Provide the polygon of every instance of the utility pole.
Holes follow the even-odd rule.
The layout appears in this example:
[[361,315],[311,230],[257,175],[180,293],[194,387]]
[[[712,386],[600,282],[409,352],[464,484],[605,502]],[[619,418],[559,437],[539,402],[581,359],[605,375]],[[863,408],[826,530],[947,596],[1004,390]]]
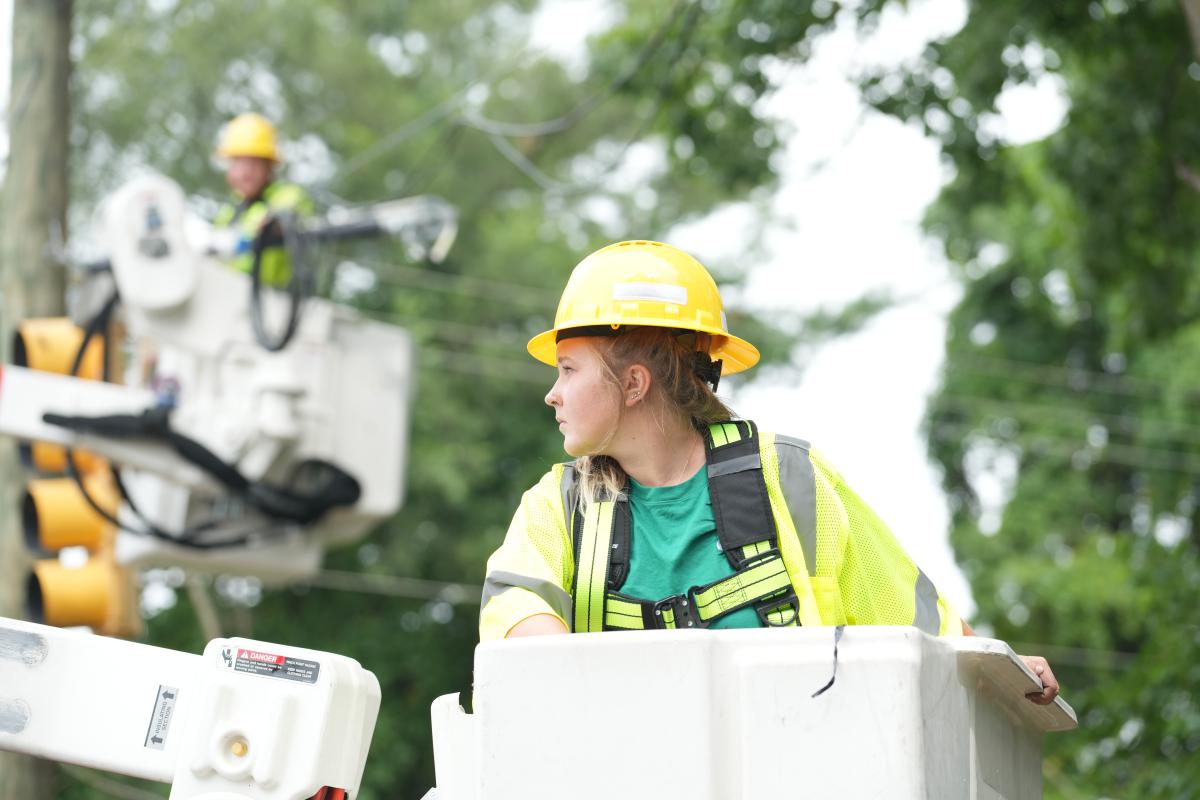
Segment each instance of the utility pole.
[[[13,5],[11,90],[7,109],[9,152],[0,203],[0,363],[11,363],[12,332],[17,321],[29,317],[62,315],[64,308],[65,274],[62,265],[56,262],[55,252],[65,240],[68,191],[68,86],[72,0],[15,0]],[[0,442],[0,617],[23,617],[24,593],[30,559],[25,550],[20,527],[19,496],[26,479],[12,442]],[[0,800],[51,800],[56,797],[56,772],[50,763],[0,751]]]

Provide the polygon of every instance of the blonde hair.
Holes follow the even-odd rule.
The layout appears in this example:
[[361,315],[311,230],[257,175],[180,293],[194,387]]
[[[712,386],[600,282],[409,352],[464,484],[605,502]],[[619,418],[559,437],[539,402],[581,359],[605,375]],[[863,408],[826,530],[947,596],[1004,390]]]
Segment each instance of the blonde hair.
[[[652,375],[651,388],[644,401],[651,404],[660,428],[665,431],[670,418],[685,422],[699,432],[704,432],[710,424],[732,420],[734,414],[715,394],[708,384],[695,373],[696,355],[708,352],[711,338],[708,334],[688,332],[681,334],[675,329],[643,326],[630,329],[612,338],[593,340],[607,377],[614,389],[620,394],[619,375],[632,364],[643,364]],[[574,461],[578,490],[578,507],[583,513],[591,502],[615,497],[626,487],[627,475],[615,458],[605,455],[584,455]],[[609,440],[616,433],[615,428],[609,433]]]

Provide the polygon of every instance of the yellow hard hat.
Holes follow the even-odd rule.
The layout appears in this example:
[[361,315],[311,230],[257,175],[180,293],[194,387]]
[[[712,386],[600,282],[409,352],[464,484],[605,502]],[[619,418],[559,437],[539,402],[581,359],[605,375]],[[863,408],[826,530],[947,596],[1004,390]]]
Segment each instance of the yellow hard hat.
[[652,326],[707,333],[713,336],[708,353],[712,359],[722,361],[722,375],[740,372],[753,366],[761,356],[752,344],[729,333],[722,302],[716,283],[703,265],[690,255],[670,245],[651,241],[624,241],[604,247],[588,256],[575,267],[560,300],[553,328],[534,337],[526,347],[534,359],[555,366],[557,342],[569,335],[602,335],[616,331],[625,326]]
[[256,157],[278,162],[282,160],[278,152],[276,129],[265,117],[255,113],[243,113],[231,120],[224,128],[216,155],[221,158],[246,157]]

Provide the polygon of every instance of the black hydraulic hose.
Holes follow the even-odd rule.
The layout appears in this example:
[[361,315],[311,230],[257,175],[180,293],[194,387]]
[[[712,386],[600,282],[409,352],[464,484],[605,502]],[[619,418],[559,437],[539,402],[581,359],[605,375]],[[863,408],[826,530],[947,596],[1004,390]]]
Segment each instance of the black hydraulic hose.
[[[187,527],[177,535],[173,535],[157,526],[140,511],[131,497],[116,465],[110,463],[109,468],[115,484],[122,498],[144,526],[142,530],[131,528],[101,506],[87,489],[74,458],[74,448],[64,447],[68,473],[88,506],[106,521],[120,529],[137,535],[150,536],[188,548],[205,549],[230,546],[245,543],[246,537],[227,541],[207,542],[196,540],[197,535],[214,528],[220,523],[216,520],[210,520]],[[84,327],[84,334],[71,365],[70,375],[77,375],[88,346],[93,338],[107,328],[120,298],[116,290]],[[102,368],[102,378],[106,381],[111,380],[111,343],[108,336],[103,339]],[[60,415],[46,414],[43,419],[55,425],[54,418],[67,419]],[[95,262],[105,268],[110,268],[108,262]]]
[[[303,303],[311,293],[311,272],[308,262],[308,237],[296,229],[295,215],[288,213],[271,214],[265,219],[252,243],[251,284],[251,296],[250,309],[252,325],[258,345],[271,352],[281,351],[290,343],[299,325]],[[283,333],[276,337],[267,332],[263,308],[263,254],[272,243],[283,240],[291,272],[286,290],[289,300],[288,316]]]
[[43,414],[44,422],[72,430],[112,438],[136,438],[166,440],[184,460],[200,469],[261,512],[273,518],[304,524],[314,522],[332,507],[354,504],[361,494],[360,484],[350,474],[330,463],[318,460],[309,460],[298,465],[291,478],[294,483],[303,479],[304,470],[317,473],[319,486],[307,492],[249,481],[234,465],[224,461],[201,443],[171,428],[166,410],[155,408],[136,415],[112,415],[93,417],[69,416],[51,413]]
[[[299,483],[306,471],[320,475],[319,485],[308,492],[249,481],[235,466],[221,459],[203,444],[169,427],[169,410],[155,407],[137,415],[114,415],[86,418],[47,413],[42,417],[47,423],[115,438],[146,437],[165,439],[184,460],[198,467],[257,510],[274,519],[310,525],[334,507],[353,505],[361,495],[361,486],[353,476],[333,464],[317,460],[304,461],[293,470],[290,483]],[[281,351],[292,339],[298,327],[303,300],[312,292],[307,250],[309,242],[376,235],[383,230],[373,221],[326,227],[310,233],[298,231],[291,213],[268,217],[254,241],[251,277],[251,317],[259,344],[269,351]],[[195,536],[218,526],[221,520],[213,519],[186,527],[176,535],[163,530],[138,509],[114,464],[110,464],[111,474],[123,500],[144,527],[144,531],[131,528],[99,505],[87,490],[75,462],[73,448],[66,447],[68,471],[88,505],[104,519],[121,529],[139,535],[148,535],[185,547],[204,549],[244,545],[249,536],[212,542],[197,540]],[[262,310],[262,255],[266,248],[282,241],[287,251],[292,272],[288,287],[290,304],[287,328],[277,340],[266,333]],[[77,375],[89,342],[106,328],[120,299],[116,290],[85,327],[83,339],[74,357],[70,374]],[[107,382],[111,377],[111,342],[105,336],[102,375]],[[90,275],[111,271],[111,263],[105,260],[86,265]]]
[[[69,374],[73,376],[78,375],[88,345],[95,336],[106,328],[119,301],[119,293],[115,290],[94,317],[90,320],[84,328],[84,335],[72,362]],[[106,381],[110,380],[111,357],[110,343],[106,337],[103,343],[102,379]]]

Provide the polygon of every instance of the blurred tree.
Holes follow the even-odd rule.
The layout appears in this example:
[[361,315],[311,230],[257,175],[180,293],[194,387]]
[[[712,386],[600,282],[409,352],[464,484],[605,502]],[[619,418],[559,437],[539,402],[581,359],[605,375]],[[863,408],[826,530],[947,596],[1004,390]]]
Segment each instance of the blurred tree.
[[[952,543],[972,584],[981,628],[1049,656],[1080,716],[1082,733],[1048,738],[1048,797],[1195,797],[1200,779],[1200,658],[1200,620],[1195,601],[1200,584],[1200,438],[1194,412],[1200,391],[1200,251],[1200,158],[1200,60],[1185,17],[1196,4],[1149,0],[1105,0],[1078,4],[1004,2],[972,3],[962,31],[933,45],[902,73],[868,75],[863,93],[878,109],[918,123],[941,144],[954,176],[926,220],[959,271],[965,294],[950,319],[942,386],[929,405],[927,429],[930,451],[942,469],[953,512]],[[1062,127],[1041,141],[1019,144],[1006,141],[997,99],[1031,84],[1058,88],[1068,109]]]
[[[99,197],[142,165],[162,170],[202,197],[225,192],[209,157],[219,125],[239,111],[259,109],[283,124],[291,173],[328,205],[427,192],[443,195],[461,209],[463,234],[447,263],[413,264],[388,242],[359,248],[326,283],[337,298],[411,329],[422,349],[407,505],[403,513],[358,548],[333,554],[332,568],[476,582],[521,493],[560,452],[558,434],[536,414],[550,374],[524,357],[523,341],[548,323],[568,268],[590,247],[624,236],[655,235],[730,200],[765,204],[774,186],[773,160],[788,130],[762,110],[788,64],[806,60],[816,38],[840,20],[869,32],[891,4],[886,0],[689,0],[610,3],[611,16],[566,64],[529,43],[537,0],[359,5],[317,0],[259,3],[96,0],[77,11],[73,193],[77,218],[88,215]],[[1087,732],[1048,739],[1048,794],[1088,798],[1114,791],[1145,797],[1188,797],[1199,776],[1198,637],[1200,428],[1191,421],[1200,349],[1197,219],[1200,164],[1190,146],[1199,134],[1196,0],[1100,0],[1084,4],[1003,2],[971,3],[967,25],[902,71],[864,77],[864,96],[881,110],[918,123],[939,140],[955,174],[927,221],[960,271],[965,296],[951,318],[943,386],[930,405],[927,434],[954,508],[953,542],[972,582],[982,623],[1004,639],[1045,644]],[[377,672],[386,696],[362,797],[419,796],[429,784],[428,700],[468,686],[476,614],[449,586],[439,599],[381,601],[363,593],[309,587],[265,594],[225,591],[222,612],[230,631],[347,653]],[[1041,81],[1060,86],[1069,110],[1061,129],[1038,143],[1011,144],[998,121],[997,100],[1006,90]],[[183,601],[150,624],[153,642],[196,651],[202,643]],[[869,297],[840,317],[811,320],[803,333],[825,336],[858,324],[885,301]],[[796,340],[753,319],[733,318],[779,358]],[[762,231],[744,231],[748,264]],[[735,280],[742,263],[716,267]],[[331,250],[326,265],[351,256]]]
[[[12,330],[17,320],[61,315],[64,311],[65,271],[52,254],[65,238],[68,200],[67,157],[68,92],[70,61],[67,53],[73,6],[71,0],[25,4],[11,8],[13,30],[11,100],[4,119],[9,138],[8,162],[0,202],[0,324],[0,363],[9,363],[13,355]],[[21,531],[21,494],[28,476],[26,467],[18,460],[16,448],[9,445],[0,449],[0,618],[25,614],[24,588],[31,561]],[[53,796],[57,789],[53,767],[28,756],[0,751],[0,798]]]
[[[256,109],[281,123],[290,177],[310,187],[320,202],[332,205],[423,193],[441,194],[460,209],[460,237],[448,261],[435,266],[408,262],[397,245],[381,242],[322,254],[325,265],[343,262],[323,283],[336,298],[412,330],[421,350],[406,507],[361,546],[331,554],[330,568],[458,582],[481,582],[485,556],[498,544],[521,493],[562,453],[560,439],[541,403],[553,373],[527,359],[523,343],[550,324],[559,292],[572,265],[594,246],[620,238],[663,235],[672,225],[730,201],[766,202],[775,183],[771,160],[784,134],[757,101],[772,88],[771,66],[807,55],[807,37],[831,24],[835,4],[772,1],[612,3],[613,19],[564,63],[530,43],[536,1],[352,4],[331,0],[164,2],[97,0],[79,8],[75,43],[73,201],[79,218],[133,171],[148,166],[170,175],[200,197],[225,193],[211,154],[220,124],[239,112]],[[364,580],[355,592],[310,586],[260,594],[243,583],[217,582],[226,632],[345,653],[377,672],[385,700],[360,797],[419,797],[432,782],[428,703],[440,693],[469,690],[477,609],[452,586],[435,599],[381,600]],[[785,331],[732,312],[733,326],[761,343],[767,357],[785,357],[795,334],[830,336],[862,323],[882,302],[871,299],[804,328],[795,323]],[[204,644],[182,597],[179,604],[149,621],[155,644],[196,651]],[[735,280],[744,264],[713,265]],[[748,263],[759,231],[744,231]]]

